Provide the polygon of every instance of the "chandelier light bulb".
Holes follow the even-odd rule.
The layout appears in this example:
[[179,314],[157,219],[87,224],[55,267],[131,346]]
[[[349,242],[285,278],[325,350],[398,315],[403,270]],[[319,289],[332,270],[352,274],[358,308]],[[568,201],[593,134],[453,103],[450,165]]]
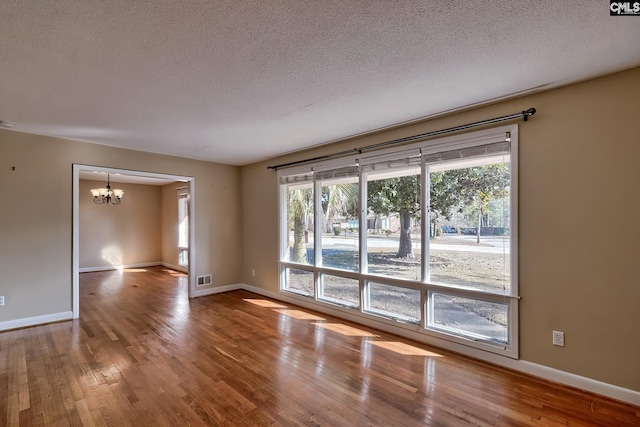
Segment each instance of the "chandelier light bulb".
[[94,203],[99,204],[105,204],[118,205],[121,203],[124,191],[120,189],[111,189],[110,182],[110,175],[108,174],[107,186],[104,188],[91,189],[90,191],[94,199]]

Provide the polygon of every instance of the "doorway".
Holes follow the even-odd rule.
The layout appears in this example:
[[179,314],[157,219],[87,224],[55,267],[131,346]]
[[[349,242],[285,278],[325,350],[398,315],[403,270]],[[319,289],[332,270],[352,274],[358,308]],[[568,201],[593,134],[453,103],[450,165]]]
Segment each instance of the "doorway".
[[[195,248],[195,235],[194,231],[195,217],[195,178],[193,177],[111,168],[89,165],[73,164],[73,207],[72,211],[73,221],[72,258],[72,303],[73,319],[79,318],[80,313],[79,294],[79,283],[80,263],[79,259],[80,233],[79,219],[80,177],[81,173],[90,172],[106,173],[142,182],[146,179],[166,180],[182,184],[189,194],[187,201],[188,205],[190,227],[188,227],[188,248]],[[189,250],[186,255],[188,268],[188,297],[193,299],[195,291],[195,259],[193,250]]]

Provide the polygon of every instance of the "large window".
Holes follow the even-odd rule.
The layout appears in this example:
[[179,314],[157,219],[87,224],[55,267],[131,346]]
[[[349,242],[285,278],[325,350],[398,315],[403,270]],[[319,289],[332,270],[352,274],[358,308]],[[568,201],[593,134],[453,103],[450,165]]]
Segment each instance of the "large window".
[[281,291],[310,298],[319,303],[337,305],[339,310],[357,310],[361,316],[382,317],[414,330],[416,323],[426,333],[469,345],[517,357],[517,255],[515,251],[517,234],[517,125],[388,149],[279,172],[281,203]]

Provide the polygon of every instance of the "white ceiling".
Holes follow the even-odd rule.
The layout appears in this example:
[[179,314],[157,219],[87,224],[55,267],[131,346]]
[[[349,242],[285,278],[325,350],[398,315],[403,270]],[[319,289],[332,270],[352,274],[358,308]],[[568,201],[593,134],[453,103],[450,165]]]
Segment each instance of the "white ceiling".
[[503,97],[578,81],[640,65],[640,16],[609,17],[609,2],[598,0],[576,2],[497,0],[452,1],[309,0],[243,1],[110,0],[96,1],[58,0],[3,0],[0,9],[0,120],[13,122],[15,130],[237,165],[242,165],[284,153]]

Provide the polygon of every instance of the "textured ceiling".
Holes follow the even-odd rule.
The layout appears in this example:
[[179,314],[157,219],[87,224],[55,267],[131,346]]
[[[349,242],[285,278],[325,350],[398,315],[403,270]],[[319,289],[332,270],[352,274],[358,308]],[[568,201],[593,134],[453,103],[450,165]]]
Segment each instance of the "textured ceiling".
[[609,17],[608,1],[596,0],[578,2],[497,0],[451,1],[320,1],[314,0],[244,1],[112,0],[95,1],[59,0],[3,0],[0,9],[0,119],[14,123],[14,130],[238,165],[246,164],[284,153],[538,88],[548,88],[640,65],[640,16]]

